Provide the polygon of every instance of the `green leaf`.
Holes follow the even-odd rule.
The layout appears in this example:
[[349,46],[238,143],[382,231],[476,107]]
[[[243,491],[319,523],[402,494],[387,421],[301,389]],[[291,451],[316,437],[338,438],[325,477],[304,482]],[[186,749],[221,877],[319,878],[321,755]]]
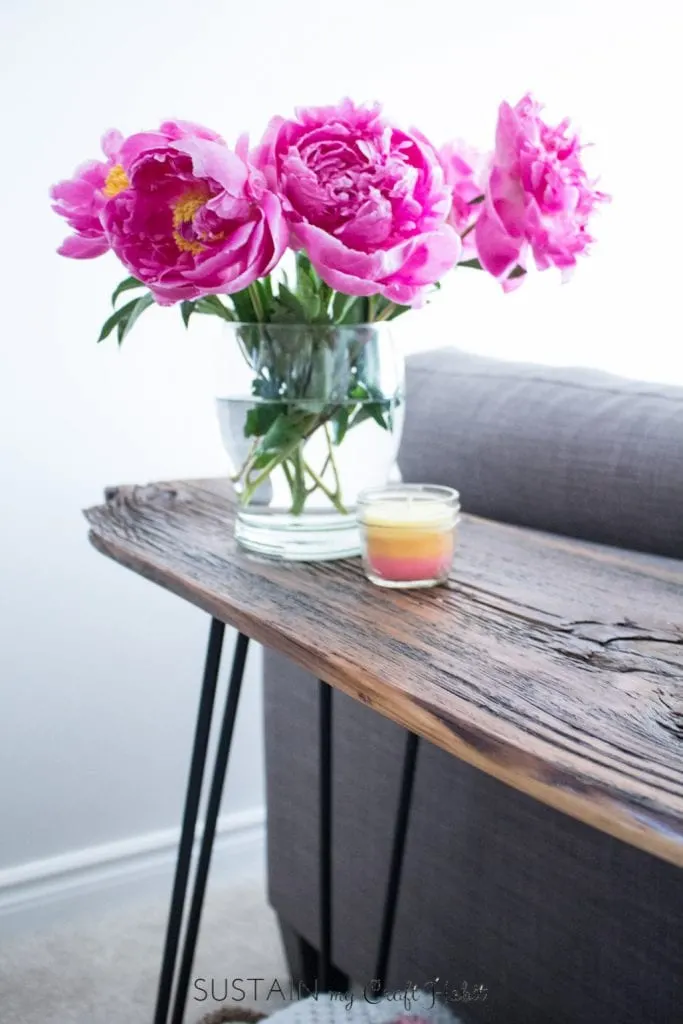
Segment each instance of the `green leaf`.
[[458,263],[457,266],[470,268],[475,269],[482,270],[483,268],[479,260],[475,258],[468,260]]
[[274,419],[263,438],[259,447],[264,451],[270,451],[279,449],[287,445],[301,435],[301,430],[298,424],[284,412],[280,412],[278,416]]
[[273,296],[272,280],[270,274],[258,282],[262,285],[262,290],[266,300],[266,304],[269,310],[272,304]]
[[365,406],[365,408],[378,425],[384,429],[388,429],[388,425],[384,418],[385,404],[388,409],[388,403],[375,402]]
[[256,397],[272,397],[271,390],[271,383],[263,377],[257,377],[252,382],[251,388],[252,394]]
[[[410,311],[412,307],[404,305],[397,304],[383,297],[378,297],[374,318],[375,321],[388,321],[392,320],[406,312]],[[435,282],[435,287],[440,287],[439,282]]]
[[253,470],[265,469],[273,460],[273,456],[272,452],[261,452],[252,460],[251,466]]
[[348,430],[371,418],[383,429],[389,429],[391,414],[391,402],[387,399],[380,399],[373,402],[365,402],[357,407],[348,424]]
[[240,291],[233,293],[229,297],[234,307],[239,321],[245,323],[254,323],[258,321],[253,305],[251,296],[248,289],[244,289]]
[[117,310],[107,319],[103,325],[99,336],[97,340],[98,343],[104,340],[122,320],[126,320],[131,313],[138,300],[133,299]]
[[395,308],[387,317],[387,321],[391,321],[395,319],[399,316],[407,312],[411,311],[412,307],[411,306],[394,304]]
[[119,345],[123,342],[142,313],[156,302],[153,296],[150,292],[136,300],[129,315],[125,320],[120,321],[119,326],[118,341]]
[[234,321],[234,317],[229,309],[228,309],[217,295],[208,295],[195,300],[195,312],[207,315],[216,315],[225,320],[230,322]]
[[300,323],[307,323],[306,310],[299,298],[285,285],[281,283],[279,288],[278,297],[283,306],[284,306],[298,317]]
[[333,302],[332,316],[334,323],[339,325],[362,322],[364,318],[362,312],[365,300],[360,297],[352,296],[348,296],[340,292],[336,292]]
[[348,428],[350,411],[348,406],[342,406],[332,421],[334,430],[334,442],[337,446],[341,445]]
[[185,300],[181,302],[180,309],[183,322],[187,329],[189,325],[189,319],[193,312],[196,312],[196,303],[192,300]]
[[273,297],[272,284],[269,274],[266,278],[255,280],[254,285],[258,291],[260,296],[263,313],[263,323],[270,323],[272,318]]
[[469,201],[468,205],[477,205],[485,201],[485,195],[481,195]]
[[307,255],[301,251],[296,256],[297,278],[297,296],[305,310],[307,321],[313,323],[329,323],[327,308],[333,290],[323,282],[313,267]]
[[319,291],[319,297],[321,308],[321,314],[325,323],[330,322],[329,309],[330,300],[334,293],[332,287],[321,281]]
[[264,436],[282,411],[281,405],[274,403],[264,403],[251,408],[247,413],[245,420],[244,433],[245,437],[260,437]]
[[512,272],[508,275],[510,279],[520,278],[528,272],[525,269],[518,265],[511,271]]
[[184,300],[181,304],[181,315],[186,328],[188,325],[190,317],[193,313],[208,315],[215,315],[227,321],[234,322],[234,317],[231,311],[222,301],[217,295],[208,295],[195,300]]
[[146,287],[143,283],[131,275],[118,284],[111,297],[112,306],[115,307],[118,297],[124,292],[135,289]]

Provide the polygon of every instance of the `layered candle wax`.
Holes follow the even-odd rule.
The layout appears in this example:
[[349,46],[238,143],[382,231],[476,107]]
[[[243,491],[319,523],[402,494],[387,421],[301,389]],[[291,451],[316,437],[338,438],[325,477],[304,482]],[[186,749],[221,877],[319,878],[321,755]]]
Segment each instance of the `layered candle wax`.
[[368,577],[377,584],[390,587],[426,587],[436,585],[446,580],[453,562],[459,507],[459,493],[449,488],[423,485],[399,485],[370,490],[361,494],[358,503],[358,516],[364,564]]

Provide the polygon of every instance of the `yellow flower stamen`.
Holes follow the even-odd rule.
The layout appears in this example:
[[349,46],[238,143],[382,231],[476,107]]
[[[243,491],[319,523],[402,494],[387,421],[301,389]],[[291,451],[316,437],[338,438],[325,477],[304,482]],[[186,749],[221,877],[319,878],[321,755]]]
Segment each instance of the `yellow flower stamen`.
[[205,186],[198,186],[187,191],[178,198],[173,205],[173,222],[174,228],[173,237],[179,249],[184,252],[190,252],[196,255],[204,250],[205,246],[197,240],[191,240],[184,237],[179,229],[185,224],[191,222],[198,211],[204,206],[211,196],[209,189]]
[[107,198],[111,198],[129,187],[130,182],[123,168],[120,164],[116,164],[109,171],[106,178],[103,193]]
[[196,255],[204,250],[205,246],[201,242],[189,240],[184,238],[176,228],[173,233],[173,237],[179,250],[186,252],[190,252]]
[[204,206],[211,196],[209,188],[200,186],[189,190],[184,193],[177,199],[173,205],[173,223],[175,227],[191,221],[199,209]]

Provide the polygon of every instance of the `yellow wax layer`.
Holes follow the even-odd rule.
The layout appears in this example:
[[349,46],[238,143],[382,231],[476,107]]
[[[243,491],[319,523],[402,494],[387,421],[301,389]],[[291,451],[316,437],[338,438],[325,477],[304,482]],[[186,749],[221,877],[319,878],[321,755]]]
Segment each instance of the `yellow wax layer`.
[[415,501],[405,501],[393,502],[388,500],[375,502],[362,512],[362,521],[369,527],[386,528],[403,533],[418,531],[431,531],[449,529],[453,526],[455,517],[453,509],[441,502]]

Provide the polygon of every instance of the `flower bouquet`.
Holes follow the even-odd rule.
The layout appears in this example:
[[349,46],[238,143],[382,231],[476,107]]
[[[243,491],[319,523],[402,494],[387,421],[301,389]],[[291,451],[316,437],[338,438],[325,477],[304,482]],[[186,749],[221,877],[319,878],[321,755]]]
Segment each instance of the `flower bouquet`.
[[[239,503],[236,536],[248,548],[288,558],[342,557],[359,551],[353,511],[359,489],[386,482],[393,470],[403,414],[403,363],[391,337],[391,322],[411,308],[423,305],[444,275],[457,266],[486,271],[508,292],[523,283],[531,260],[540,271],[553,266],[567,274],[592,242],[586,226],[595,207],[606,198],[586,176],[580,144],[565,120],[555,128],[543,122],[539,105],[528,95],[515,106],[500,105],[494,152],[482,155],[454,142],[438,149],[416,130],[405,131],[385,119],[379,106],[361,107],[346,99],[339,106],[302,109],[291,121],[276,116],[254,150],[243,136],[232,149],[212,130],[186,121],[166,121],[156,130],[128,136],[110,130],[103,139],[104,160],[89,162],[51,189],[54,208],[74,230],[58,251],[77,260],[114,252],[129,273],[112,293],[113,312],[101,327],[100,341],[115,333],[120,344],[150,306],[177,304],[186,327],[194,315],[212,315],[225,322],[231,378],[219,383],[218,410]],[[243,371],[236,370],[235,348],[243,355]]]

